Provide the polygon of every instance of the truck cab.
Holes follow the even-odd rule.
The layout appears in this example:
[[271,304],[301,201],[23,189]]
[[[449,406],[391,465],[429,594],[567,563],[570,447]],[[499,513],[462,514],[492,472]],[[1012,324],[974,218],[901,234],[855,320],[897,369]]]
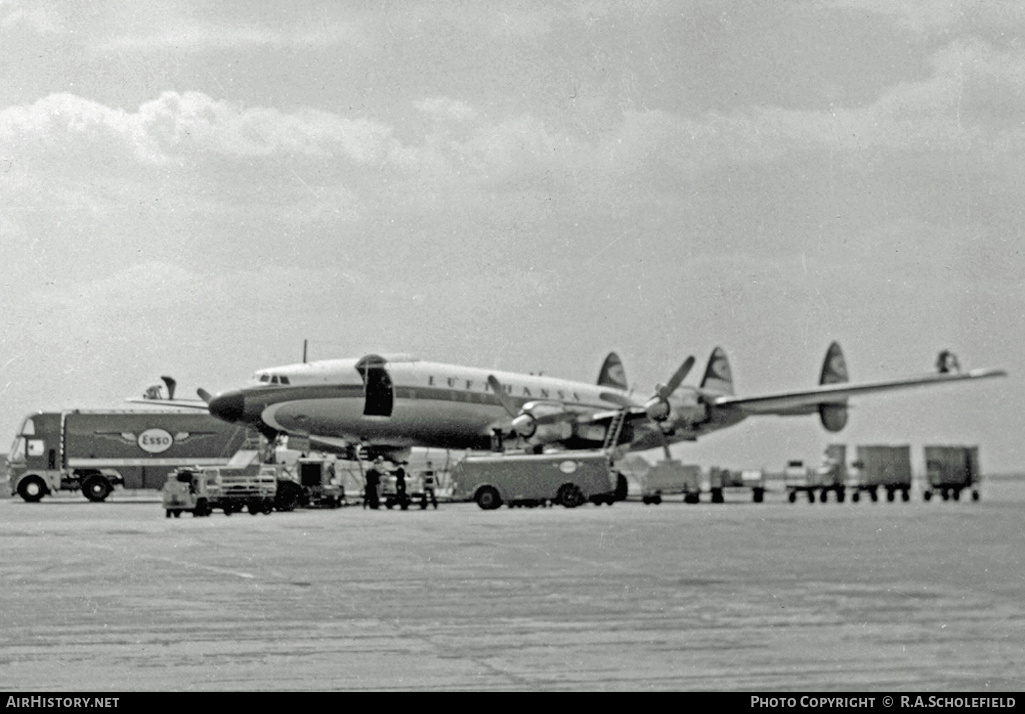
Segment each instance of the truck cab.
[[216,503],[221,493],[219,474],[213,469],[202,470],[197,468],[181,468],[169,474],[162,491],[162,499],[166,518],[179,517],[182,512],[191,512],[194,517],[209,516],[212,510],[212,504]]
[[64,490],[80,490],[90,501],[104,501],[115,486],[124,483],[121,474],[117,470],[95,467],[67,468],[64,438],[64,412],[40,412],[28,416],[23,420],[9,452],[9,483],[11,495],[19,495],[27,502],[37,502],[45,496]]

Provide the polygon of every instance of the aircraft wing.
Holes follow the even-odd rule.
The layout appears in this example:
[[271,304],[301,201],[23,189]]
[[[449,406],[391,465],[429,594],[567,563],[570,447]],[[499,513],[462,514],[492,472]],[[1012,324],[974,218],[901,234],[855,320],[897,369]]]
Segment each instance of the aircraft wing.
[[845,382],[822,385],[805,390],[750,397],[741,397],[726,395],[710,397],[711,404],[718,409],[734,409],[750,415],[788,415],[812,413],[821,405],[844,404],[848,398],[861,395],[907,388],[1006,376],[1006,371],[999,369],[977,369],[961,373],[935,373],[917,377],[852,384]]
[[157,408],[182,408],[195,409],[205,411],[209,410],[207,402],[197,399],[152,399],[141,397],[128,397],[124,401],[128,403],[141,404]]

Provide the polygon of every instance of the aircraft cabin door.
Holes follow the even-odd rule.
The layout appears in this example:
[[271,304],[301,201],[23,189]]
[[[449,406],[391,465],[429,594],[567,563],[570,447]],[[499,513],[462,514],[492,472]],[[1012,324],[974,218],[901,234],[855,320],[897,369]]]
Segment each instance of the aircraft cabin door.
[[376,355],[369,355],[359,361],[356,366],[364,382],[364,397],[365,401],[363,415],[368,416],[379,416],[390,417],[394,406],[394,391],[391,379],[385,368],[386,361],[381,357]]

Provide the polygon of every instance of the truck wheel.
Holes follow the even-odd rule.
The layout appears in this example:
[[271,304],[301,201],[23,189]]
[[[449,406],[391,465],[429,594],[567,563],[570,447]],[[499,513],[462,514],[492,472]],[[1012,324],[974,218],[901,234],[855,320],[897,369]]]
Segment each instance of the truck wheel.
[[491,510],[499,508],[502,503],[500,495],[495,488],[488,486],[484,486],[478,490],[475,496],[475,500],[479,507],[484,510]]
[[263,510],[261,504],[255,502],[248,504],[248,511],[251,515],[255,516],[259,514]]
[[895,491],[892,489],[887,489],[887,491],[886,498],[888,502],[893,502],[895,498]]
[[946,501],[949,500],[950,495],[948,490],[944,488],[945,489],[941,489],[941,494],[942,500]]
[[762,503],[764,499],[764,490],[760,488],[754,488],[753,491],[753,503]]
[[909,502],[910,500],[910,494],[908,489],[902,489],[901,494],[901,498],[903,502]]
[[301,488],[291,481],[282,480],[278,482],[274,505],[278,511],[292,511],[298,506],[302,493]]
[[45,495],[49,492],[43,480],[37,476],[33,475],[22,479],[17,488],[18,494],[22,497],[25,502],[38,502]]
[[621,473],[617,473],[616,480],[616,487],[614,496],[614,500],[620,501],[624,501],[627,499],[629,486],[627,478]]
[[877,490],[874,488],[869,491],[870,498],[872,502],[877,502],[878,500],[878,495]]
[[719,504],[724,502],[724,496],[722,488],[711,489],[711,502]]
[[952,493],[954,501],[958,501],[960,500],[961,490],[960,488],[956,489],[953,489],[953,493]]
[[852,495],[852,502],[856,503],[860,501],[860,491],[855,491]]
[[83,495],[89,500],[95,502],[103,502],[111,492],[111,486],[104,478],[95,476],[87,479],[81,488]]
[[846,492],[844,488],[839,488],[836,492],[836,499],[838,503],[844,503],[846,498]]
[[813,490],[809,490],[808,489],[807,494],[808,503],[814,503],[815,501],[815,493]]
[[180,518],[181,512],[183,511],[176,509],[172,511],[174,518]]
[[927,490],[923,492],[923,496],[924,500],[928,502],[929,501],[931,500],[933,494],[931,490]]
[[980,495],[979,491],[975,490],[973,490],[971,496],[972,494],[972,499],[973,501],[977,501],[980,499]]
[[822,504],[827,502],[829,492],[828,489],[822,489],[819,495],[819,499]]
[[574,508],[581,505],[586,502],[586,498],[579,488],[579,487],[572,483],[566,483],[559,487],[557,494],[557,499],[565,508]]
[[170,519],[172,516],[172,511],[169,509],[168,508],[165,512],[165,518],[166,518]]
[[790,491],[788,495],[788,500],[791,504],[796,502],[797,495],[796,491]]

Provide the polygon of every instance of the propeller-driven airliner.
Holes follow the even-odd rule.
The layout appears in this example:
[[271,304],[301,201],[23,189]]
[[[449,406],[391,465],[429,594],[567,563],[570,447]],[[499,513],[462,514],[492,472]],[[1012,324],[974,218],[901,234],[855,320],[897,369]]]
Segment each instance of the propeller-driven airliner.
[[249,425],[272,439],[280,435],[307,437],[315,445],[336,449],[363,449],[365,453],[401,460],[411,447],[482,450],[500,448],[511,440],[519,446],[540,452],[543,448],[645,450],[696,439],[711,432],[735,425],[748,417],[768,415],[789,416],[817,414],[825,430],[838,432],[847,424],[849,399],[875,393],[1005,376],[1002,369],[946,369],[914,377],[850,384],[841,346],[834,342],[828,347],[817,387],[755,396],[735,396],[730,364],[722,348],[713,349],[698,387],[682,384],[696,361],[690,356],[647,400],[637,400],[629,389],[620,357],[610,352],[595,383],[590,383],[426,361],[403,355],[369,354],[359,358],[314,361],[258,370],[246,386],[213,396],[199,389],[203,402],[195,402],[225,421]]

